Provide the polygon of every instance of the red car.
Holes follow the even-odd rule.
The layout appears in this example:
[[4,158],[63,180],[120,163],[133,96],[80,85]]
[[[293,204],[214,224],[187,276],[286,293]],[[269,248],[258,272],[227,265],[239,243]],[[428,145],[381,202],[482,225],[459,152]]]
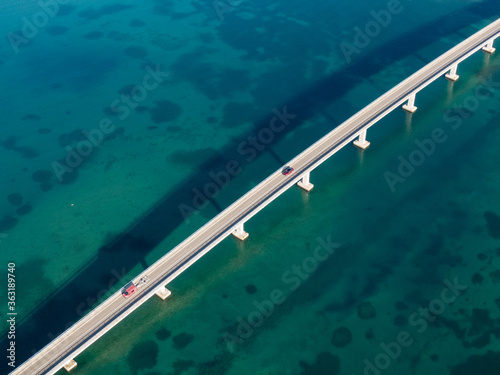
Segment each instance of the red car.
[[285,175],[286,176],[291,174],[294,170],[293,168],[289,166],[285,166],[283,170],[282,171],[283,175]]
[[137,291],[137,289],[136,285],[131,282],[125,286],[123,291],[122,294],[125,298],[127,298],[129,297]]

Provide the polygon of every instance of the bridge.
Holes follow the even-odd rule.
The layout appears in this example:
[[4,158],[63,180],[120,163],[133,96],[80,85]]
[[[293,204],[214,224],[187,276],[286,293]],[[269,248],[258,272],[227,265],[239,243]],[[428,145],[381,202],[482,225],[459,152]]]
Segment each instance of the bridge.
[[490,54],[494,52],[493,43],[500,34],[500,18],[422,68],[344,122],[293,159],[288,164],[296,170],[289,176],[284,176],[280,170],[276,171],[144,271],[132,282],[140,286],[130,298],[123,298],[121,290],[115,293],[12,372],[11,375],[53,375],[63,367],[69,371],[77,366],[75,358],[117,324],[154,295],[166,300],[171,294],[166,286],[205,254],[231,234],[243,241],[248,237],[243,224],[295,184],[309,192],[313,187],[310,181],[310,173],[339,150],[351,142],[360,149],[365,149],[370,145],[366,138],[368,129],[393,110],[402,105],[404,110],[413,113],[417,108],[415,104],[416,94],[437,79],[443,76],[452,81],[456,81],[459,77],[457,73],[458,65],[470,56],[481,49]]

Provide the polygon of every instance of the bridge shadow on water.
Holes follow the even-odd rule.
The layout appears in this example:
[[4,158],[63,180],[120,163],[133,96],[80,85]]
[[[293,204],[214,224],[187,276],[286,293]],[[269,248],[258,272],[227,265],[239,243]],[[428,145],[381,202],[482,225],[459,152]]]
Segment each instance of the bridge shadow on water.
[[[222,170],[228,160],[237,160],[241,166],[246,165],[245,157],[237,152],[237,144],[231,143],[221,149],[218,156],[207,160],[198,171],[171,190],[152,208],[109,243],[101,248],[96,256],[81,267],[75,275],[60,286],[51,294],[23,321],[18,323],[16,341],[20,344],[17,350],[17,363],[21,363],[31,356],[34,349],[38,350],[65,329],[67,325],[78,320],[82,313],[90,308],[100,291],[117,282],[121,284],[126,280],[116,280],[141,262],[146,268],[145,256],[170,234],[176,228],[182,224],[184,219],[180,213],[178,206],[180,202],[188,203],[192,202],[192,188],[201,187],[212,180],[206,171]],[[359,55],[353,57],[353,62],[284,103],[292,113],[300,113],[300,121],[291,121],[287,128],[291,130],[300,127],[302,122],[319,113],[324,112],[329,103],[340,98],[362,81],[361,77],[369,77],[386,68],[387,64],[413,54],[417,50],[433,43],[439,38],[450,34],[470,25],[471,21],[479,21],[500,13],[496,0],[492,0],[478,4],[472,5],[459,13],[443,17],[400,36],[388,44],[364,51]],[[256,122],[248,135],[254,134],[260,129],[268,126],[269,118]],[[277,160],[276,166],[271,166],[273,170],[286,160],[269,148],[268,152]],[[274,134],[276,141],[285,136],[286,132]],[[215,208],[220,211],[224,208],[211,201]],[[8,347],[6,338],[2,342],[2,347]],[[221,195],[229,195],[227,188]],[[369,103],[360,103],[360,107]]]

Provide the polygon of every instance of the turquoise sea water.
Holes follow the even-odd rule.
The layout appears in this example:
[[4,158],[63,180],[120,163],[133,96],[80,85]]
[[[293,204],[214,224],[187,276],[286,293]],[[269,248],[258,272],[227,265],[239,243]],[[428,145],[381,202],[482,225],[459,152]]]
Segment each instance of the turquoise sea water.
[[[6,36],[0,44],[0,100],[2,104],[0,222],[0,264],[16,263],[17,353],[18,364],[155,261],[223,209],[324,134],[422,66],[499,16],[500,7],[496,1],[401,1],[401,9],[348,63],[338,45],[354,41],[354,27],[364,28],[376,12],[388,8],[388,1],[275,2],[251,1],[215,3],[227,11],[220,20],[212,1],[100,1],[69,1],[15,49]],[[371,147],[363,152],[347,146],[310,175],[315,190],[308,194],[292,188],[246,224],[250,237],[243,243],[229,237],[169,286],[174,294],[165,302],[153,298],[77,358],[76,374],[473,374],[497,374],[500,370],[500,208],[498,197],[500,58],[478,53],[459,66],[460,80],[453,84],[439,79],[417,96],[418,111],[411,117],[398,109],[367,132]],[[5,1],[0,5],[0,34],[20,33],[26,21],[40,23],[38,1]],[[202,191],[231,160],[237,160],[242,169],[209,203],[185,220],[178,206],[193,206],[194,188]],[[85,141],[84,131],[94,134],[103,121],[113,130],[59,181],[53,167]],[[444,139],[391,189],[386,180],[387,172],[395,173],[436,130]],[[250,142],[284,106],[295,118],[265,146],[251,154]],[[310,258],[325,240],[341,245],[315,268]],[[126,107],[122,95],[139,94],[140,102]],[[4,315],[7,307],[6,285],[0,288]],[[266,301],[277,296],[280,303],[270,308]],[[296,277],[297,266],[310,270]]]

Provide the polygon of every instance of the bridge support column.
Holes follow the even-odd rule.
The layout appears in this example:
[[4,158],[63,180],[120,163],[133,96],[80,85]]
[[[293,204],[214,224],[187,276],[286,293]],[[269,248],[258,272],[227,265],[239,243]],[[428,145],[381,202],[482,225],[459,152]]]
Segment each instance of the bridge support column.
[[458,64],[454,64],[451,68],[449,73],[444,76],[449,80],[453,81],[457,81],[459,77],[459,75],[457,75],[457,70]]
[[67,363],[64,365],[64,370],[65,368],[68,372],[77,367],[77,363],[76,361],[72,359],[73,360],[71,360]]
[[242,241],[244,241],[249,235],[248,233],[244,231],[244,224],[242,223],[241,225],[240,223],[232,233],[233,235],[234,236]]
[[156,291],[156,295],[162,299],[163,301],[171,295],[171,291],[169,290],[164,286],[161,287],[161,288]]
[[416,93],[412,94],[408,97],[408,103],[404,105],[403,104],[403,109],[408,112],[413,113],[417,110],[417,107],[413,104],[415,104],[415,101]]
[[298,186],[308,192],[312,190],[314,186],[311,182],[310,184],[310,172],[307,172],[306,174],[302,176],[302,178],[297,184]]
[[484,51],[491,54],[495,52],[496,49],[493,46],[494,39],[492,39],[488,41],[488,43],[481,49]]
[[365,149],[369,147],[370,143],[371,142],[366,141],[366,135],[367,131],[365,128],[359,135],[358,140],[354,141],[353,144],[357,147],[364,150]]

